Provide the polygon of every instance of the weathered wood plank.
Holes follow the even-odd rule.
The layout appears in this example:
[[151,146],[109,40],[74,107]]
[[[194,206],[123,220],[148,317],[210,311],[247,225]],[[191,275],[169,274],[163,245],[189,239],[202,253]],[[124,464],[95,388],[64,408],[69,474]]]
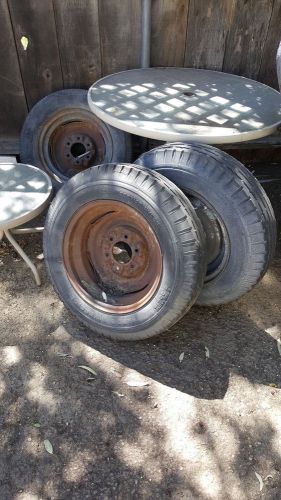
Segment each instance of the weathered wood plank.
[[0,136],[8,137],[15,136],[20,132],[21,126],[27,112],[27,108],[20,71],[18,58],[7,4],[7,0],[0,0],[0,31],[1,35],[0,52],[0,59],[1,63],[0,70]]
[[231,21],[233,10],[234,0],[201,0],[190,0],[189,8],[188,23],[186,42],[185,58],[184,65],[187,67],[194,67],[207,69],[222,70],[225,49],[226,39]]
[[99,0],[100,29],[101,39],[102,63],[102,73],[105,75],[119,71],[139,67],[140,63],[141,18],[141,4],[140,0]]
[[235,6],[231,29],[227,41],[225,56],[223,67],[224,71],[249,77],[255,79],[258,77],[265,40],[272,12],[273,0],[237,0]]
[[262,60],[260,69],[258,77],[258,80],[269,85],[270,85],[279,90],[276,69],[276,62],[275,60],[278,46],[281,39],[281,0],[274,0],[273,10],[269,26],[262,56]]
[[[27,102],[30,107],[43,97],[48,94],[63,87],[61,68],[57,40],[52,0],[46,0],[42,1],[34,0],[26,0],[22,1],[14,0],[9,0],[10,10],[17,46]],[[21,41],[23,36],[27,38],[28,44],[25,50]]]
[[63,76],[64,86],[68,88],[72,87],[87,88],[96,80],[100,77],[101,73],[100,40],[99,33],[98,0],[54,0],[55,17]]
[[187,20],[189,0],[175,0],[172,2],[169,0],[153,0],[152,5],[152,22],[151,45],[151,66],[183,66],[184,62],[185,44],[186,40]]

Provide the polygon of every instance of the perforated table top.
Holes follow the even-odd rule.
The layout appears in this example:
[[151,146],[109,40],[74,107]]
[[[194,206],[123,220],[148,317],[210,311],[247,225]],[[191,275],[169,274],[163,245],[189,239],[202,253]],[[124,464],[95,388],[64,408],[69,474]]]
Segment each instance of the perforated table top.
[[167,141],[184,141],[188,140],[212,144],[241,142],[267,136],[274,132],[281,121],[281,93],[261,83],[238,76],[214,71],[182,68],[150,68],[124,71],[105,77],[94,83],[88,93],[88,103],[93,113],[107,123],[124,131],[149,138]]
[[29,165],[17,163],[0,163],[0,231],[16,227],[32,219],[41,213],[46,206],[50,197],[52,189],[52,185],[48,176],[38,168]]

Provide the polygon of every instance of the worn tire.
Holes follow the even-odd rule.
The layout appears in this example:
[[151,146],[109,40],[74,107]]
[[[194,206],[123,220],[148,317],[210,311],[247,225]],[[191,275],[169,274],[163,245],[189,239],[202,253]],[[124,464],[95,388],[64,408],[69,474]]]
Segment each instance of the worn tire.
[[[222,250],[224,254],[213,273],[206,276],[204,286],[197,302],[201,305],[217,305],[226,303],[237,299],[250,290],[256,285],[265,273],[275,252],[276,240],[276,223],[273,210],[266,193],[252,174],[239,162],[226,153],[211,146],[199,144],[174,143],[161,146],[141,155],[136,164],[155,170],[173,181],[187,196],[191,197],[195,206],[198,201],[214,214],[220,226],[221,236],[223,243]],[[203,226],[207,227],[201,218]]]
[[[22,162],[34,165],[46,171],[50,176],[54,186],[58,188],[71,177],[81,171],[94,165],[111,162],[131,161],[131,135],[106,124],[98,118],[90,111],[87,100],[87,91],[82,89],[68,89],[58,91],[50,94],[35,104],[29,113],[22,128],[20,140],[20,156]],[[77,158],[81,154],[87,155],[82,158]]]
[[[195,302],[202,287],[206,270],[204,235],[201,224],[189,200],[170,181],[159,174],[130,164],[109,164],[91,168],[77,175],[62,187],[50,207],[44,231],[44,256],[50,278],[58,294],[67,307],[83,322],[96,332],[115,339],[134,340],[147,338],[156,335],[172,326],[191,306]],[[71,282],[67,270],[69,265],[67,259],[63,257],[64,240],[73,224],[73,219],[81,208],[94,201],[107,200],[111,203],[119,202],[134,210],[149,224],[150,230],[156,237],[161,250],[162,260],[161,278],[153,295],[150,300],[134,311],[121,314],[101,311],[99,307],[102,295],[108,301],[107,291],[100,288],[99,303],[95,297],[93,304],[83,299],[79,290]],[[99,254],[103,251],[97,246]],[[99,224],[101,218],[96,216]]]

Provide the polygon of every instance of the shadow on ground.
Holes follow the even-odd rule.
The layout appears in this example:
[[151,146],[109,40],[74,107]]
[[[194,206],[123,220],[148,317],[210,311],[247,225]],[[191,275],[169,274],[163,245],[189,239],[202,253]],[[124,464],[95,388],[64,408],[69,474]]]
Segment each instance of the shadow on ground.
[[[0,293],[1,320],[0,377],[0,500],[30,500],[176,498],[210,500],[279,499],[281,489],[281,409],[280,404],[281,360],[276,341],[281,334],[280,298],[281,294],[281,266],[280,255],[258,287],[241,300],[227,306],[214,308],[194,308],[171,330],[158,338],[136,343],[113,342],[94,335],[77,321],[61,304],[44,274],[44,266],[40,264],[44,282],[41,289],[37,289],[23,264],[8,252],[2,258]],[[27,250],[34,258],[41,252],[40,239],[28,237],[26,241]],[[43,446],[47,438],[53,445],[53,455],[48,454]],[[92,376],[79,365],[89,366],[97,373]]]

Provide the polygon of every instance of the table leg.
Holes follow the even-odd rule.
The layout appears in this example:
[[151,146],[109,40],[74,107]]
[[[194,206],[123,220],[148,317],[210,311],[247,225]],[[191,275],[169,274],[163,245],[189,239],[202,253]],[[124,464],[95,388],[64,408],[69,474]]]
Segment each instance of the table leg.
[[[11,234],[6,228],[4,232],[5,235],[9,241],[13,246],[18,253],[26,263],[31,270],[34,276],[36,283],[38,286],[42,283],[40,279],[39,274],[35,266],[16,241]],[[1,233],[0,236],[1,238]]]

